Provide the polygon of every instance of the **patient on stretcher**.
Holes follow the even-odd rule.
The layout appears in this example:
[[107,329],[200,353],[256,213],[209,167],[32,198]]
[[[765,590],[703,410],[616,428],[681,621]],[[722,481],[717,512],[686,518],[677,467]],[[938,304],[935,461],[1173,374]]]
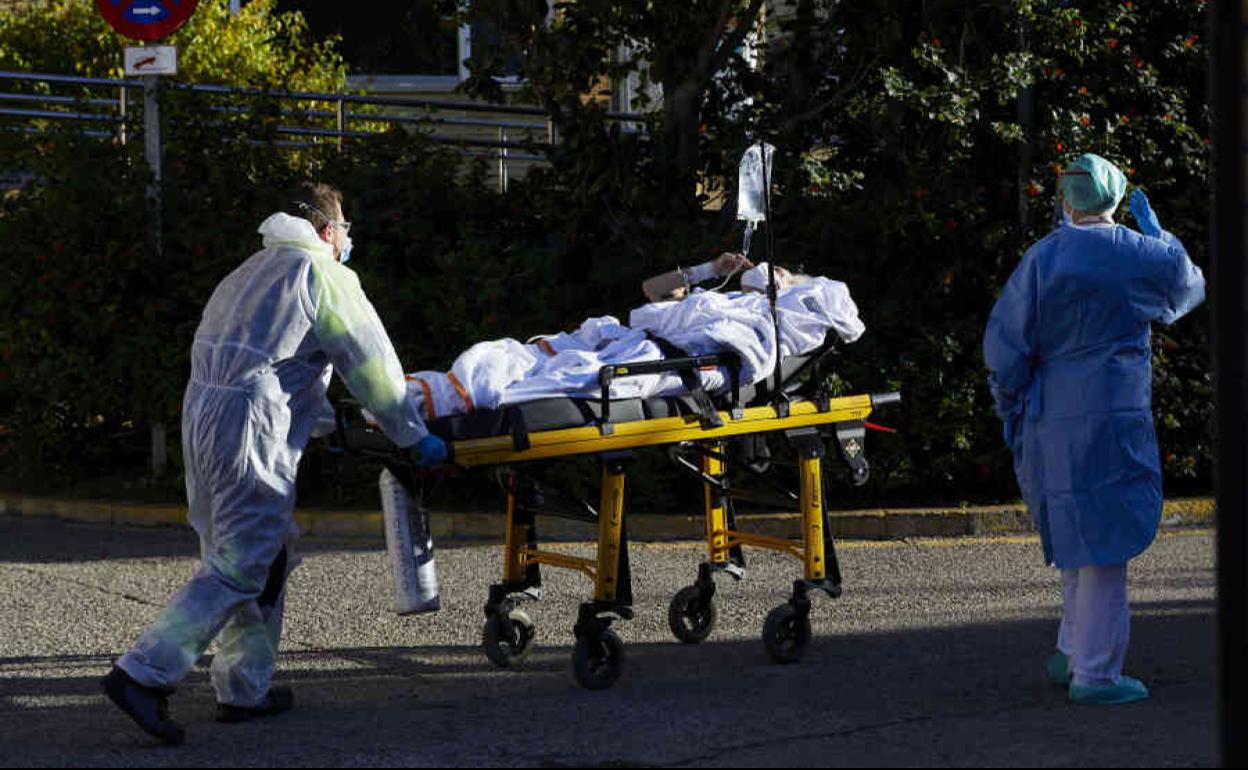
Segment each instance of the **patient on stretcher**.
[[[610,316],[587,319],[575,332],[538,337],[525,344],[509,338],[478,343],[459,356],[448,372],[423,371],[408,375],[409,392],[427,419],[554,397],[593,398],[602,395],[597,375],[603,365],[660,360],[664,355],[656,337],[691,356],[733,351],[741,359],[740,381],[743,386],[761,381],[774,370],[776,354],[775,333],[770,307],[765,292],[767,270],[765,263],[742,275],[743,291],[723,292],[695,290],[683,299],[653,302],[631,310],[627,326]],[[834,331],[841,342],[852,343],[866,331],[846,285],[824,277],[793,275],[777,267],[777,305],[780,322],[780,346],[785,357],[804,354],[822,346],[829,331]],[[619,378],[611,383],[612,399],[647,398],[680,394],[687,390],[676,373],[662,373]],[[710,393],[726,390],[731,382],[723,368],[700,372],[703,388]]]

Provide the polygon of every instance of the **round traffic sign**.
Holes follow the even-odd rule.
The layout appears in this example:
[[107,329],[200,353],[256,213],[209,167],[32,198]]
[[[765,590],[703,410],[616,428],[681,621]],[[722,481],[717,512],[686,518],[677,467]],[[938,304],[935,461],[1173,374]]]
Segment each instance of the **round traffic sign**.
[[142,41],[156,41],[168,36],[184,24],[196,10],[198,0],[94,0],[97,8],[103,17],[117,32],[131,39]]

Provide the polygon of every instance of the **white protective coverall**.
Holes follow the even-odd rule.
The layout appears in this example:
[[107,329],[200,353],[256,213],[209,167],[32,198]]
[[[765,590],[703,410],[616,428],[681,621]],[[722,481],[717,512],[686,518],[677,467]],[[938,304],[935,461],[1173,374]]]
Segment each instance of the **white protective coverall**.
[[285,578],[296,563],[288,547],[298,533],[293,521],[296,467],[319,419],[331,413],[325,392],[333,367],[396,445],[407,448],[428,434],[413,403],[408,397],[401,367],[386,332],[353,271],[335,261],[332,245],[320,240],[309,221],[278,212],[260,226],[264,247],[219,283],[205,309],[193,342],[191,378],[184,395],[182,430],[190,522],[200,536],[202,564],[196,575],[174,596],[166,610],[117,663],[136,681],[150,687],[171,687],[183,678],[215,636],[219,649],[210,670],[219,703],[252,707],[264,701],[272,679],[281,628]]

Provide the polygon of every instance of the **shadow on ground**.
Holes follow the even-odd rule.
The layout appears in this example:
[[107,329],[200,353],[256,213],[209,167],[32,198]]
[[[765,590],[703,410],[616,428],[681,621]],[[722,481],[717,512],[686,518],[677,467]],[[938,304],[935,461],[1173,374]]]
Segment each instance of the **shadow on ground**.
[[109,664],[108,656],[61,656],[0,659],[0,757],[5,765],[121,765],[125,766],[518,764],[532,766],[829,765],[1205,765],[1215,763],[1214,660],[1215,607],[1212,601],[1169,601],[1135,605],[1129,670],[1151,685],[1153,696],[1144,703],[1109,710],[1071,706],[1043,674],[1053,623],[1040,620],[817,637],[803,662],[786,667],[770,663],[757,640],[710,641],[696,646],[668,643],[627,645],[625,674],[612,690],[591,693],[574,686],[569,673],[568,645],[540,646],[525,669],[508,671],[491,668],[476,646],[322,649],[282,653],[278,679],[296,688],[297,710],[264,723],[225,726],[212,722],[212,696],[201,664],[173,700],[174,713],[189,725],[189,745],[175,751],[154,746],[98,695],[97,680]]

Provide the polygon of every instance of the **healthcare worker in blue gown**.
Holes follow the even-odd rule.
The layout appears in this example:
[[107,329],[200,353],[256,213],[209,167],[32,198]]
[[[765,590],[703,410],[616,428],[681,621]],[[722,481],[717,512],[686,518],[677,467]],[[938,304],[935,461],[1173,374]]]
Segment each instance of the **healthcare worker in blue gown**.
[[983,349],[990,385],[1023,496],[1041,536],[1045,561],[1061,570],[1064,597],[1056,652],[1048,662],[1049,677],[1067,687],[1071,702],[1090,704],[1129,703],[1149,696],[1145,684],[1122,673],[1129,633],[1127,562],[1147,549],[1156,535],[1162,507],[1160,459],[1151,410],[1150,324],[1171,324],[1204,300],[1204,278],[1176,237],[1162,229],[1142,190],[1133,191],[1129,203],[1140,233],[1113,222],[1127,184],[1121,171],[1102,157],[1085,153],[1061,173],[1064,212],[1063,223],[1027,251],[998,298],[987,325]]
[[101,683],[107,696],[145,731],[171,745],[184,741],[184,728],[168,716],[166,699],[215,638],[219,646],[210,669],[220,722],[239,722],[280,713],[293,706],[291,689],[271,686],[281,631],[286,578],[297,561],[293,554],[296,468],[310,437],[333,411],[325,397],[331,371],[336,371],[385,432],[417,465],[434,465],[447,460],[447,446],[427,431],[407,392],[402,369],[389,338],[355,273],[345,265],[351,250],[350,223],[343,221],[341,192],[327,185],[307,182],[291,195],[285,211],[274,213],[258,227],[264,246],[221,281],[206,305],[192,345],[190,380],[185,391],[182,426],[189,521],[201,539],[202,566]]

